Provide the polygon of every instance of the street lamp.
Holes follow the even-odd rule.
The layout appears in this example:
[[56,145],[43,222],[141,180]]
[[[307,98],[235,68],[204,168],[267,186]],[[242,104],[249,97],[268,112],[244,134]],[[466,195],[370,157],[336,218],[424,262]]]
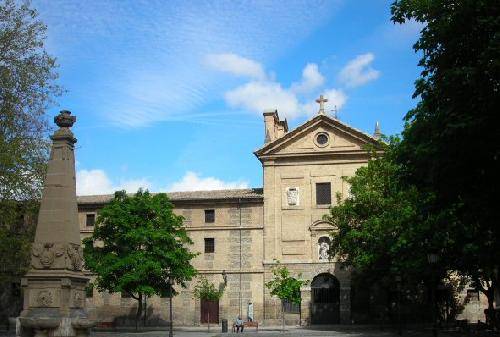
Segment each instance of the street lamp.
[[433,337],[437,337],[438,333],[437,328],[437,308],[435,294],[436,290],[435,269],[435,265],[438,263],[439,257],[437,254],[433,253],[429,253],[428,252],[427,257],[428,262],[431,267],[431,297],[433,328]]
[[171,279],[170,278],[168,282],[169,286],[169,316],[170,320],[169,329],[169,337],[173,337],[173,313],[172,306],[173,288],[173,283]]
[[399,274],[395,276],[395,279],[397,287],[397,297],[398,323],[398,335],[402,335],[402,331],[401,312],[401,294],[402,282],[402,278]]

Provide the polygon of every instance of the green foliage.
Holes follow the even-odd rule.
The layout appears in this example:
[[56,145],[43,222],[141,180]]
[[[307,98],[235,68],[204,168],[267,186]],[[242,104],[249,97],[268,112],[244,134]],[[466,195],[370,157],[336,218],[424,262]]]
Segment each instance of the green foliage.
[[30,245],[33,238],[39,199],[48,158],[49,143],[46,138],[48,127],[45,110],[62,91],[55,83],[57,77],[55,59],[48,55],[44,47],[46,27],[39,19],[36,11],[29,7],[29,3],[11,0],[0,0],[0,297],[10,304],[7,309],[9,317],[18,315],[16,300],[9,294],[12,283],[18,283],[22,275],[27,271],[30,261]]
[[344,178],[350,186],[350,195],[343,200],[338,194],[336,206],[331,207],[330,212],[325,218],[334,225],[335,229],[331,234],[332,242],[329,255],[339,257],[345,264],[354,266],[360,270],[379,271],[375,275],[383,275],[389,273],[419,274],[427,268],[427,255],[429,242],[427,241],[428,229],[427,222],[419,216],[419,207],[426,199],[416,188],[406,186],[401,180],[401,165],[395,162],[394,158],[399,142],[397,138],[391,138],[387,144],[382,144],[384,153],[378,153],[372,149],[372,157],[367,166],[359,168],[354,176]]
[[265,283],[265,285],[270,291],[271,295],[287,301],[292,303],[301,304],[301,298],[300,289],[303,285],[307,285],[309,281],[300,279],[301,275],[300,273],[297,278],[293,277],[287,267],[279,264],[278,260],[278,265],[272,269],[273,275],[273,279]]
[[209,300],[213,301],[218,300],[222,297],[224,290],[223,288],[217,289],[214,284],[209,282],[203,275],[198,280],[194,288],[194,297],[198,299]]
[[93,283],[90,282],[86,285],[85,290],[86,297],[93,297],[93,293],[94,287]]
[[138,316],[143,296],[160,295],[170,292],[170,282],[186,287],[185,282],[191,280],[196,273],[195,268],[191,265],[191,261],[196,255],[188,250],[187,246],[192,243],[183,226],[183,217],[174,214],[173,207],[166,194],[161,193],[153,195],[146,191],[139,190],[134,196],[127,196],[125,191],[116,192],[113,200],[100,211],[92,237],[84,239],[85,267],[97,275],[94,283],[100,291],[106,290],[112,292],[125,292],[139,301]]
[[[497,143],[498,127],[497,114],[500,91],[500,3],[495,0],[464,0],[458,1],[430,0],[426,1],[398,0],[392,4],[392,21],[402,23],[411,19],[425,24],[419,39],[413,47],[422,57],[419,64],[422,68],[421,76],[416,82],[414,97],[420,99],[416,107],[406,114],[406,125],[397,159],[404,167],[404,179],[422,191],[431,191],[436,197],[421,210],[422,217],[439,220],[434,222],[434,241],[439,242],[439,237],[444,238],[438,246],[451,260],[450,266],[470,276],[479,285],[484,283],[485,288],[498,286],[498,269],[500,265],[500,228],[497,224],[496,195],[499,188],[499,170],[500,148]],[[455,215],[447,220],[449,213]]]
[[31,200],[39,198],[48,155],[49,144],[46,139],[46,133],[48,129],[46,114],[47,107],[54,102],[54,98],[61,94],[61,88],[54,83],[57,78],[55,59],[47,54],[44,46],[46,27],[38,18],[37,12],[29,6],[28,2],[20,4],[13,0],[2,0],[0,4],[0,164],[0,218],[4,221],[15,219],[18,215],[13,213],[9,200]]

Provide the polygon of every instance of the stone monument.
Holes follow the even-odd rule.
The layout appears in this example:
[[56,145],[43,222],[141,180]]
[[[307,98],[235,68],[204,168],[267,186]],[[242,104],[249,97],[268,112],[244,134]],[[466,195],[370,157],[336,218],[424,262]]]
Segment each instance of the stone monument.
[[88,279],[82,271],[83,260],[79,229],[76,195],[74,145],[77,141],[70,129],[77,119],[68,111],[62,111],[53,119],[59,128],[51,137],[53,141],[43,191],[35,237],[32,247],[31,268],[22,280],[24,295],[23,310],[17,322],[17,337],[68,336],[88,336],[90,327],[94,324],[88,318],[85,308],[85,289]]

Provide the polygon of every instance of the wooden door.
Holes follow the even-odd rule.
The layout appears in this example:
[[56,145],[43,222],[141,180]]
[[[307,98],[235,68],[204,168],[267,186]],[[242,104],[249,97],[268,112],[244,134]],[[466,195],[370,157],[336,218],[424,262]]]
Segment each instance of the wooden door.
[[219,322],[219,301],[217,300],[203,300],[202,298],[201,303],[201,323],[206,323],[210,322],[211,323],[218,324]]

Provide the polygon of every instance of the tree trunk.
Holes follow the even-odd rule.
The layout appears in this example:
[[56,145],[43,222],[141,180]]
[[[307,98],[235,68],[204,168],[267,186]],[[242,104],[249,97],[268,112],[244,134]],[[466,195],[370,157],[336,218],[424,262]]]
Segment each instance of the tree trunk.
[[284,334],[285,330],[285,318],[284,313],[285,315],[285,308],[283,300],[282,303],[282,331]]
[[494,289],[493,287],[489,287],[485,293],[488,303],[488,307],[486,315],[486,322],[489,326],[493,327],[495,324],[495,318],[494,297]]
[[143,320],[143,324],[144,328],[146,326],[147,318],[147,295],[144,295],[144,307]]
[[135,322],[136,332],[138,329],[138,322],[140,318],[140,316],[142,312],[142,293],[138,293],[138,306],[136,314],[136,318]]

